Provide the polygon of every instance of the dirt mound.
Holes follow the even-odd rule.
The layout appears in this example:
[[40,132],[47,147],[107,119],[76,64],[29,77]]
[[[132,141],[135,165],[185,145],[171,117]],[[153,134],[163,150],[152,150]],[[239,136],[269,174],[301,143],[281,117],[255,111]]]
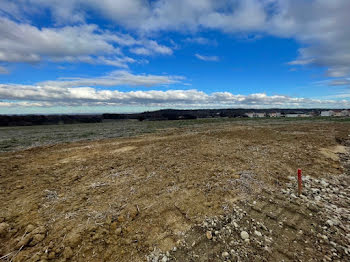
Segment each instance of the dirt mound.
[[[147,256],[156,249],[164,252],[179,248],[185,236],[205,219],[225,214],[236,205],[254,219],[253,211],[239,204],[264,188],[275,190],[289,183],[288,176],[295,175],[296,169],[300,168],[312,178],[325,179],[347,172],[338,159],[332,159],[319,152],[323,148],[331,148],[337,145],[336,133],[347,134],[350,125],[343,123],[250,123],[244,124],[232,123],[184,128],[161,134],[130,138],[109,139],[90,142],[80,142],[33,148],[21,151],[0,154],[0,202],[4,203],[0,212],[0,256],[3,260],[24,261],[145,261]],[[274,233],[268,233],[270,229],[277,230],[279,226],[267,224],[263,210],[261,223],[269,230],[265,232],[252,223],[263,236],[274,238]],[[250,245],[255,245],[253,227],[243,223],[239,224],[249,235]],[[211,231],[213,240],[216,236],[215,230],[208,227],[201,234],[207,240],[206,231]],[[265,198],[255,199],[258,207],[260,202],[265,203],[269,193],[265,193]],[[277,202],[275,209],[287,200],[271,199]],[[246,254],[255,249],[248,245]],[[235,231],[239,241],[241,232]],[[231,249],[223,251],[231,254]],[[281,257],[289,257],[281,252]],[[272,252],[276,249],[271,245]]]
[[257,195],[251,196],[249,200],[240,201],[232,210],[224,215],[213,218],[208,218],[200,225],[187,234],[184,241],[180,243],[179,247],[167,253],[162,253],[156,250],[148,256],[148,260],[153,262],[160,261],[350,261],[350,213],[349,206],[350,192],[349,188],[350,178],[347,174],[333,179],[314,179],[310,177],[304,177],[304,192],[300,198],[295,195],[295,186],[297,182],[294,176],[290,178],[292,182],[288,183],[286,188],[279,191],[263,190]]

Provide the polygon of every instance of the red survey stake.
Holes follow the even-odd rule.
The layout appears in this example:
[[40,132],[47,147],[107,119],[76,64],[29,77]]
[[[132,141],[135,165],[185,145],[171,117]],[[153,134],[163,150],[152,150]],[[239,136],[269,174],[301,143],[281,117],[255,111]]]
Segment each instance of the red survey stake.
[[302,170],[300,169],[298,169],[298,196],[300,196],[302,191]]

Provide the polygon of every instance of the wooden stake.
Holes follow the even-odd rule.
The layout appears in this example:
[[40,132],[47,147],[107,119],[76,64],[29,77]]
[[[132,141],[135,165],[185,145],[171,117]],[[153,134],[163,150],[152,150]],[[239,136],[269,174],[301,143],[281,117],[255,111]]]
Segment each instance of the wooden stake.
[[300,169],[298,169],[298,195],[299,197],[302,193],[302,170]]

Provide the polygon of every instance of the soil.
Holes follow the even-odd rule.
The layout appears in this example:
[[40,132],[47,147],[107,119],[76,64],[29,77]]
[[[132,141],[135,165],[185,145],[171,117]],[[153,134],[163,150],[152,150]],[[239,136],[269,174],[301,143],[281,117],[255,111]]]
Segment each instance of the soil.
[[[335,227],[342,226],[342,231],[321,232],[329,213],[318,210],[310,211],[307,206],[300,207],[304,198],[295,198],[294,186],[289,177],[295,177],[297,168],[302,168],[304,175],[329,184],[333,178],[340,178],[336,195],[345,190],[342,181],[346,181],[348,171],[347,162],[350,128],[350,123],[323,122],[319,123],[281,122],[226,123],[215,126],[188,127],[130,138],[118,138],[44,146],[0,154],[0,245],[0,258],[5,261],[150,261],[252,261],[252,254],[260,254],[261,260],[272,261],[322,261],[325,257],[342,261],[350,260],[345,248],[349,246],[349,220],[339,222]],[[258,245],[252,236],[249,243],[242,241],[239,230],[244,229],[251,236],[259,226],[258,222],[263,224],[267,231],[260,230],[264,240]],[[309,232],[312,225],[315,234],[304,234],[302,238],[310,243],[295,245],[303,255],[296,256],[290,249],[300,232]],[[229,224],[233,226],[230,234],[224,234],[225,243],[217,239],[216,232]],[[325,251],[310,250],[325,234],[329,240],[321,243]],[[297,221],[300,225],[288,233],[279,224],[290,220],[289,231]],[[349,203],[326,199],[328,204],[342,203],[345,214],[349,211]],[[272,223],[267,213],[272,210],[279,210]],[[216,220],[223,227],[209,226],[203,222]],[[234,230],[232,221],[237,221],[239,228]],[[261,206],[261,212],[254,210],[253,205]],[[212,232],[212,239],[207,238],[207,231]],[[248,219],[256,221],[248,225]],[[314,195],[305,193],[306,198]],[[271,242],[268,246],[265,237]],[[232,246],[224,245],[233,242]]]

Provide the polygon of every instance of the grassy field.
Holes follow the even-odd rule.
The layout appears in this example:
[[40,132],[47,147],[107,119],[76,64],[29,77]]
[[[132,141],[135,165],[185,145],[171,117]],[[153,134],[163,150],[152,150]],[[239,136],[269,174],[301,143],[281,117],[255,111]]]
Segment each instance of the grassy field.
[[192,127],[207,125],[219,125],[232,122],[239,122],[264,123],[276,123],[290,121],[349,121],[349,118],[316,118],[256,118],[252,119],[248,118],[214,118],[190,120],[168,121],[146,121],[126,120],[105,122],[101,123],[83,124],[50,125],[14,127],[0,127],[0,152],[5,152],[18,150],[38,146],[77,141],[84,140],[93,140],[106,138],[123,137],[128,137],[168,130],[173,128]]

